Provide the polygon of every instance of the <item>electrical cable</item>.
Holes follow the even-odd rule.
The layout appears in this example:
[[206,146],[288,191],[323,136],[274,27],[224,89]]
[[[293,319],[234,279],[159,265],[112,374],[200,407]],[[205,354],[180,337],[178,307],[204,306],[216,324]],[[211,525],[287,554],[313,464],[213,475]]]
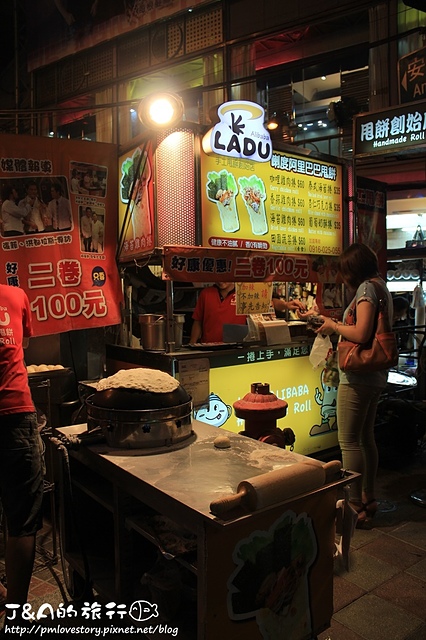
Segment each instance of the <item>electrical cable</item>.
[[67,569],[65,565],[65,554],[64,543],[66,535],[65,528],[65,517],[60,517],[59,522],[59,540],[61,563],[65,585],[69,595],[73,600],[78,601],[87,596],[88,592],[92,593],[92,581],[90,573],[90,568],[81,529],[78,521],[72,489],[71,473],[70,468],[68,450],[67,446],[79,445],[80,440],[76,437],[68,438],[62,437],[61,439],[54,437],[49,437],[50,441],[60,455],[62,475],[62,480],[60,483],[60,498],[64,514],[66,506],[69,504],[70,524],[74,531],[77,544],[83,560],[84,580],[81,593],[77,593],[76,589],[69,577]]

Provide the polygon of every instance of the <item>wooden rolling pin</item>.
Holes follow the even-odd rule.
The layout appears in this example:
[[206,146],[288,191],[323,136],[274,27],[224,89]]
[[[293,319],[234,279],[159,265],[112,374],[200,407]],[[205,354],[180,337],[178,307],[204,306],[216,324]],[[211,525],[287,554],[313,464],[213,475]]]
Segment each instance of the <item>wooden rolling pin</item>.
[[324,485],[326,474],[323,466],[302,462],[287,467],[256,476],[240,482],[237,488],[237,493],[217,499],[211,502],[210,509],[213,514],[219,516],[239,506],[253,511],[267,507],[318,488]]

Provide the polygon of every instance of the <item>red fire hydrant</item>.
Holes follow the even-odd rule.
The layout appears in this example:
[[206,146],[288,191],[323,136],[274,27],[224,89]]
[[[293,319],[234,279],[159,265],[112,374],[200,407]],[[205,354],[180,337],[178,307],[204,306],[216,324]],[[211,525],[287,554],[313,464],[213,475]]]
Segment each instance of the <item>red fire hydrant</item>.
[[289,428],[282,430],[276,427],[276,420],[285,416],[287,412],[287,408],[288,404],[283,400],[278,399],[270,390],[269,383],[251,383],[251,392],[245,395],[242,399],[235,402],[233,406],[237,417],[245,420],[245,430],[241,434],[266,443],[272,444],[281,448],[285,448],[286,444],[293,445],[295,438],[293,431]]

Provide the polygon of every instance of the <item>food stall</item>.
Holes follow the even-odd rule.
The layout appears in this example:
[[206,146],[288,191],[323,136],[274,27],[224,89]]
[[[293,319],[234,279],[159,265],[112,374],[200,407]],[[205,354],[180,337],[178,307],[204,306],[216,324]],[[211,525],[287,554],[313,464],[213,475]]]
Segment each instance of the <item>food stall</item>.
[[[132,337],[131,319],[120,343],[106,345],[106,373],[134,366],[155,366],[174,375],[192,391],[196,418],[238,433],[244,427],[232,412],[232,405],[248,391],[252,382],[259,380],[269,383],[274,393],[289,403],[289,409],[284,422],[296,432],[296,451],[307,455],[337,446],[336,390],[323,383],[321,370],[313,370],[309,357],[314,335],[296,324],[290,327],[291,340],[256,344],[239,340],[218,345],[175,345],[173,314],[186,313],[190,320],[190,310],[173,303],[180,284],[196,293],[198,287],[221,280],[239,283],[279,283],[286,297],[314,287],[319,310],[339,317],[342,311],[341,288],[336,282],[336,258],[340,253],[347,238],[349,219],[342,213],[349,182],[343,161],[291,147],[272,148],[268,132],[263,125],[264,111],[259,105],[244,101],[222,105],[218,110],[218,122],[208,133],[188,124],[157,133],[136,148],[124,150],[120,156],[120,211],[121,229],[118,259],[130,282],[137,280],[146,264],[156,264],[165,287],[162,313],[166,319],[166,336],[163,349],[142,348]],[[137,288],[130,285],[126,300],[130,303],[127,312],[136,324],[138,315],[153,311],[146,299],[139,305]],[[221,406],[221,417],[214,423],[208,414],[218,401]],[[338,293],[330,304],[322,300],[322,291]],[[248,306],[245,312],[256,313],[256,306]]]
[[[189,397],[173,377],[138,368],[104,379],[91,398],[88,423],[57,429],[56,451],[64,449],[63,442],[72,441],[60,486],[72,502],[61,500],[61,541],[63,558],[67,563],[74,592],[87,599],[85,587],[92,586],[103,600],[125,604],[133,625],[146,627],[146,618],[140,614],[140,605],[156,609],[155,624],[166,626],[179,637],[202,640],[224,637],[258,639],[291,637],[297,640],[310,639],[328,627],[333,611],[332,587],[335,520],[338,491],[358,476],[341,469],[340,461],[322,462],[224,430],[219,438],[217,429],[194,419],[182,427],[180,406],[184,411]],[[133,381],[134,388],[120,387],[118,379]],[[106,440],[94,442],[91,438],[100,430]],[[170,379],[179,386],[171,391],[163,385]],[[151,406],[148,429],[146,408],[136,409],[139,402],[141,407]],[[144,377],[150,389],[142,390],[139,379]],[[152,378],[158,378],[158,392],[152,390]],[[166,407],[173,417],[163,419]]]

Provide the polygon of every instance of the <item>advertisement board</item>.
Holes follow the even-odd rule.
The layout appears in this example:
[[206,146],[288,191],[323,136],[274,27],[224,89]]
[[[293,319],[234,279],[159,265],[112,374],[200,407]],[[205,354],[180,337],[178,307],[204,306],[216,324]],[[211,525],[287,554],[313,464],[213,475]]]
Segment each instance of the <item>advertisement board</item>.
[[143,254],[153,252],[155,240],[153,193],[153,169],[152,144],[150,143],[138,146],[121,155],[118,161],[118,215],[119,225],[118,248],[118,258],[121,263]]
[[196,409],[195,416],[200,421],[238,433],[246,428],[243,420],[236,417],[233,403],[250,393],[252,383],[261,381],[269,384],[270,392],[288,404],[286,416],[277,420],[277,427],[281,429],[288,427],[292,428],[296,436],[295,451],[306,455],[337,446],[337,422],[336,409],[337,387],[324,384],[322,368],[313,369],[308,356],[310,348],[308,344],[294,345],[289,344],[283,347],[265,347],[259,350],[245,350],[238,355],[225,355],[211,359],[210,378],[210,395],[209,402]]
[[279,281],[284,282],[319,282],[334,283],[338,280],[337,257],[283,254],[241,249],[230,249],[182,246],[163,246],[163,278],[183,282],[216,282],[220,281],[249,282]]
[[399,84],[399,95],[401,104],[418,100],[423,100],[426,96],[426,48],[422,48],[406,55],[400,58],[398,62]]
[[386,281],[387,275],[387,256],[386,233],[386,184],[360,176],[357,179],[357,190],[356,188],[357,199],[358,240],[371,248],[377,255],[379,263],[379,272]]
[[426,101],[398,106],[372,113],[354,116],[354,157],[360,157],[381,154],[395,153],[405,149],[419,148],[419,152],[426,143]]
[[338,256],[342,252],[343,232],[342,226],[343,212],[342,165],[315,159],[306,156],[274,150],[268,162],[259,162],[247,158],[237,158],[214,154],[201,153],[202,242],[204,246],[218,248],[250,249],[264,251],[318,255]]
[[0,283],[23,287],[29,297],[35,337],[73,330],[119,324],[121,317],[121,288],[115,257],[117,230],[117,196],[116,145],[30,136],[0,135],[1,222],[0,235]]

